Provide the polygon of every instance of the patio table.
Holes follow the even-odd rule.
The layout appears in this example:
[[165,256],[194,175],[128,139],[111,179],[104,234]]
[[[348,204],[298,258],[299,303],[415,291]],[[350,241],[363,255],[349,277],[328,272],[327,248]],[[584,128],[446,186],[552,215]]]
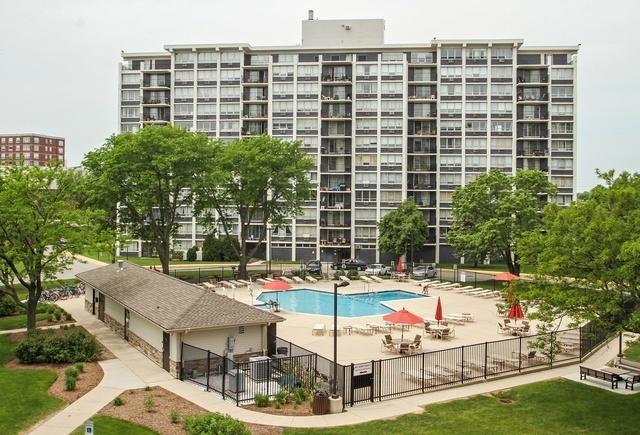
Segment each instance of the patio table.
[[[441,332],[446,329],[450,329],[450,326],[440,325],[435,324],[437,325],[430,325],[430,329],[434,331]],[[441,334],[432,334],[432,338],[441,338]]]
[[619,375],[623,375],[631,373],[631,371],[627,369],[623,369],[615,367],[610,367],[606,366],[599,369],[600,371],[613,374]]
[[354,328],[350,325],[345,325],[347,326],[343,326],[343,330],[345,334],[350,335],[352,334],[352,329]]

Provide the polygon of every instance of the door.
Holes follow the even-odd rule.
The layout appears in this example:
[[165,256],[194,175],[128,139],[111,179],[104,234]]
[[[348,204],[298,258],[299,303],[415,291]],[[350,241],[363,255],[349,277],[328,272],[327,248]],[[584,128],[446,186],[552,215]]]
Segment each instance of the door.
[[170,369],[169,365],[170,343],[170,334],[167,332],[163,332],[163,358],[162,367],[167,371],[171,370]]
[[94,289],[92,289],[92,315],[95,315],[96,313],[96,290]]
[[129,310],[125,308],[124,311],[124,338],[127,342],[129,338],[129,337],[128,330],[129,332],[130,314]]
[[104,295],[100,293],[99,295],[98,302],[98,319],[102,321],[104,321],[105,307],[105,297]]
[[277,354],[276,341],[276,323],[272,323],[267,326],[267,349],[268,355],[273,355]]

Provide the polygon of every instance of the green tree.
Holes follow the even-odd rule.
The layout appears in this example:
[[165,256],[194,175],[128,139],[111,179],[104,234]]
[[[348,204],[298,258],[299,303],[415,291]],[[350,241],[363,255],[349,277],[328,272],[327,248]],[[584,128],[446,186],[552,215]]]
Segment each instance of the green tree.
[[[57,275],[68,268],[74,261],[73,254],[81,252],[94,240],[98,231],[95,221],[100,218],[99,213],[80,207],[80,193],[78,189],[82,184],[80,174],[56,164],[46,167],[11,165],[0,169],[0,281],[4,286],[0,291],[0,295],[5,294],[12,298],[16,304],[26,309],[27,317],[27,327],[30,331],[36,327],[36,308],[43,290],[43,281],[55,279]],[[18,296],[18,292],[22,290],[21,285],[28,290],[28,297],[24,303]]]
[[543,231],[533,231],[523,238],[518,247],[518,252],[526,262],[535,266],[538,279],[537,284],[518,283],[519,297],[535,303],[537,309],[532,315],[549,323],[568,317],[575,323],[593,321],[611,329],[621,331],[625,329],[640,332],[640,226],[640,174],[623,173],[616,177],[612,171],[599,174],[604,183],[592,189],[587,198],[573,203],[564,209],[553,204],[547,206],[544,212]]
[[[211,162],[199,176],[196,192],[196,209],[199,214],[203,214],[209,223],[218,222],[222,224],[226,235],[239,238],[239,246],[231,245],[239,258],[239,273],[242,278],[246,278],[246,265],[262,244],[266,236],[268,222],[277,227],[284,224],[285,219],[298,215],[303,202],[311,197],[312,185],[308,178],[308,172],[313,167],[313,163],[299,148],[299,143],[286,141],[264,135],[227,142],[219,142],[215,144],[214,151]],[[252,234],[256,235],[255,242],[250,245],[247,242]],[[257,233],[251,233],[251,226],[257,226]],[[235,232],[233,226],[237,222],[239,232]]]
[[108,208],[114,200],[120,205],[117,210],[121,231],[126,230],[131,237],[147,241],[155,248],[165,274],[169,274],[169,262],[171,258],[171,242],[177,231],[182,211],[192,206],[194,177],[200,166],[209,160],[213,148],[206,135],[167,125],[162,127],[148,126],[135,133],[124,133],[110,137],[102,147],[87,154],[83,164],[93,182],[93,196]]
[[225,236],[221,238],[216,237],[216,235],[212,233],[207,235],[203,243],[202,251],[202,257],[203,261],[238,261],[239,257],[236,253],[239,249],[238,238]]
[[547,173],[531,170],[519,170],[514,177],[497,170],[493,170],[482,175],[454,193],[452,202],[453,220],[446,237],[458,255],[470,257],[475,263],[489,256],[502,258],[508,266],[510,272],[518,275],[520,271],[520,261],[516,249],[520,236],[541,226],[541,211],[545,203],[544,197],[555,195],[556,187],[548,181]]
[[378,238],[379,249],[383,252],[388,252],[400,256],[407,253],[407,246],[421,247],[426,242],[428,229],[427,222],[424,215],[417,207],[412,199],[406,199],[399,207],[385,215],[377,225],[379,230],[379,240]]

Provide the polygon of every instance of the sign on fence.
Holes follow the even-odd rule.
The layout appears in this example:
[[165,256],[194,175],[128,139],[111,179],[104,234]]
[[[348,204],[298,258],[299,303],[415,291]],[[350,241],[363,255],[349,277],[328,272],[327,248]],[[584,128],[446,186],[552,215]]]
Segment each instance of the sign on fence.
[[371,374],[373,370],[373,366],[372,362],[367,362],[363,363],[358,363],[353,365],[353,376],[358,376],[362,375]]

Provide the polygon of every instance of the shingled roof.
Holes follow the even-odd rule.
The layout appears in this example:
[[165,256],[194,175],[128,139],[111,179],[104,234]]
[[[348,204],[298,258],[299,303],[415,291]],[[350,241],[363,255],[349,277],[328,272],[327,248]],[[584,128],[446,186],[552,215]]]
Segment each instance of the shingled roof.
[[128,309],[144,317],[167,331],[178,330],[214,328],[270,323],[284,321],[282,317],[248,305],[161,273],[124,261],[122,271],[116,263],[80,273],[76,275],[78,279],[113,299]]

